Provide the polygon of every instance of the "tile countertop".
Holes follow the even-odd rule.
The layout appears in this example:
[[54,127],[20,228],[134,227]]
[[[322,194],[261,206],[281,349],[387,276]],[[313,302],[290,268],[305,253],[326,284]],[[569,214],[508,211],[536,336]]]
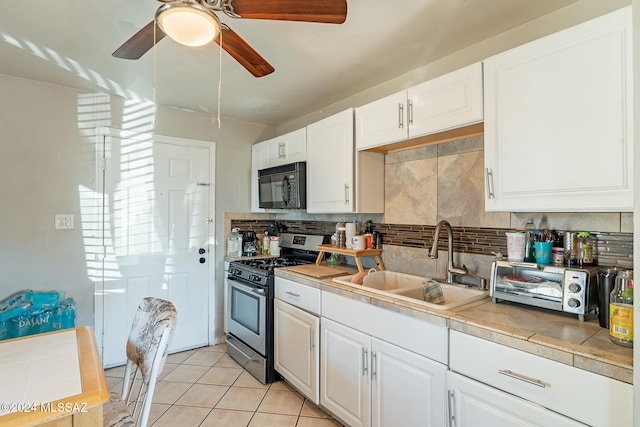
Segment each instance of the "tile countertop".
[[628,383],[633,384],[633,350],[611,343],[607,329],[601,328],[595,315],[585,316],[585,322],[580,322],[577,316],[508,302],[492,303],[489,298],[449,310],[435,310],[416,303],[412,303],[389,296],[334,282],[330,279],[318,279],[290,271],[286,268],[275,269],[275,276],[286,278],[313,287],[411,316],[449,327],[451,329],[482,338],[501,344]]

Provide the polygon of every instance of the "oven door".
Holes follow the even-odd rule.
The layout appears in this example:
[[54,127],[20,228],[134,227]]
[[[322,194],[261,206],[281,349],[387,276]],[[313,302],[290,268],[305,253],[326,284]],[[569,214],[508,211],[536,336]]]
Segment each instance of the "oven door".
[[266,355],[266,339],[267,293],[265,288],[246,283],[230,275],[227,280],[229,285],[228,296],[227,326],[229,332],[262,355]]

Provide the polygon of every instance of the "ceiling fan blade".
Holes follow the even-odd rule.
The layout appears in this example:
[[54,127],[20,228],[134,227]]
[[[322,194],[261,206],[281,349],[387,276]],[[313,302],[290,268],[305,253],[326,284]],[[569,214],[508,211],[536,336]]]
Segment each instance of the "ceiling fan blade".
[[[154,44],[154,29],[155,19],[140,30],[116,50],[112,55],[114,57],[124,59],[138,59],[145,54],[148,50],[152,48]],[[167,35],[156,25],[156,44]]]
[[[243,39],[226,25],[222,25],[222,48],[227,52],[252,74],[256,77],[263,77],[275,71],[275,69],[261,56]],[[215,42],[220,45],[220,36],[215,37]]]
[[340,24],[345,22],[347,13],[347,4],[346,0],[233,0],[232,5],[234,12],[242,18],[280,20],[311,22],[328,23]]

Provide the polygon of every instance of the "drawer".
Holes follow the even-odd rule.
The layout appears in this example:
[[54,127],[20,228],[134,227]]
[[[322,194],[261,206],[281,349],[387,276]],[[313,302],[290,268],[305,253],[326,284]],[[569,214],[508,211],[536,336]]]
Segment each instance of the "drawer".
[[292,305],[300,308],[316,315],[320,315],[321,294],[319,289],[308,286],[280,277],[275,277],[275,297]]
[[450,331],[450,369],[461,374],[545,407],[592,426],[633,425],[633,390],[631,385],[506,346],[455,331]]

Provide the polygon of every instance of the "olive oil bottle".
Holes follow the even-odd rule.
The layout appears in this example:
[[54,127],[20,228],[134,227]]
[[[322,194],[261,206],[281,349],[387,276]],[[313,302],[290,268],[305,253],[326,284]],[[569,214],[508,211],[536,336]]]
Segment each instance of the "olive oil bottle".
[[628,270],[619,272],[616,278],[616,285],[610,295],[610,337],[611,341],[621,346],[632,347],[634,334],[633,327],[633,303],[634,299],[633,294],[633,271]]

